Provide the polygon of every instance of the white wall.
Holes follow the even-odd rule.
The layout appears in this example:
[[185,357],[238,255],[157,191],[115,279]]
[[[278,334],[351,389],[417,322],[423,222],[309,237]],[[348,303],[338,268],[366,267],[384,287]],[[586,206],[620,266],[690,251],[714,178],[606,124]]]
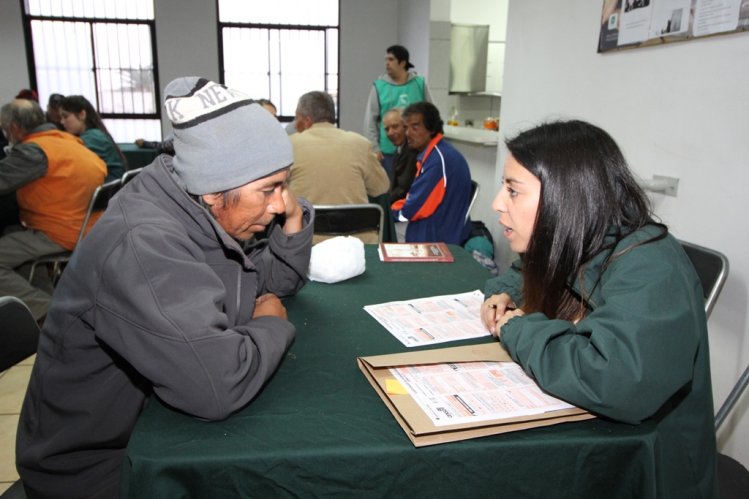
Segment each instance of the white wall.
[[384,60],[386,47],[398,42],[398,0],[345,0],[340,3],[340,128],[363,133],[364,113],[369,93],[375,79],[384,72]]
[[0,68],[2,68],[2,77],[0,77],[0,106],[12,100],[22,88],[30,88],[27,66],[23,27],[21,20],[21,11],[20,2],[8,0],[3,2],[2,14],[0,18]]
[[[162,103],[164,98],[163,89],[173,79],[183,76],[200,76],[215,81],[219,81],[217,10],[216,2],[206,2],[175,0],[159,0],[154,2],[154,13],[156,21],[156,41],[159,81]],[[171,129],[168,118],[162,112],[162,126],[164,135],[168,134]]]
[[[607,130],[618,142],[635,172],[644,179],[659,174],[680,178],[678,197],[653,196],[656,213],[668,224],[677,237],[723,251],[731,262],[729,278],[709,321],[714,394],[716,410],[749,361],[749,327],[747,318],[749,267],[749,228],[743,217],[749,209],[745,188],[749,185],[749,32],[597,55],[596,51],[602,3],[583,0],[552,2],[544,0],[510,1],[501,124],[502,136],[511,135],[547,118],[576,117],[590,121]],[[749,394],[745,395],[735,410],[736,414],[719,436],[719,448],[749,466]],[[499,185],[506,150],[500,148],[494,185]]]
[[[423,76],[430,75],[430,0],[407,0],[399,2],[398,15],[398,39],[388,45],[399,44],[404,46],[409,50],[410,62],[415,65],[414,70]],[[383,47],[383,57],[384,51],[387,47]]]

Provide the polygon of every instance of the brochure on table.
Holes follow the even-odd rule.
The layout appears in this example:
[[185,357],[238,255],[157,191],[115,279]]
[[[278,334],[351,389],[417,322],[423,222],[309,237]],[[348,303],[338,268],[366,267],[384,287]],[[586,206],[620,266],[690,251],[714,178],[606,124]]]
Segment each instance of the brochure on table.
[[480,307],[484,300],[483,293],[475,291],[452,295],[447,295],[402,301],[398,301],[365,306],[364,309],[392,334],[405,345],[409,347],[429,345],[443,342],[491,336],[480,320]]
[[380,243],[378,250],[380,260],[384,262],[440,262],[449,263],[455,260],[447,244],[439,242],[434,243]]

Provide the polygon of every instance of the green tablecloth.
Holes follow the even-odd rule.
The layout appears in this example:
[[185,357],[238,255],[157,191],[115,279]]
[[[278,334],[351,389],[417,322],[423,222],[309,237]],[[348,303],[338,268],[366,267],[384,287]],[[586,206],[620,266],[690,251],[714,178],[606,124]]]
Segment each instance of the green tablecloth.
[[130,170],[148,165],[159,155],[159,151],[155,149],[145,148],[139,148],[136,144],[130,143],[118,143],[118,146],[122,151],[128,163],[127,168]]
[[251,405],[224,421],[207,423],[171,410],[155,399],[145,408],[131,439],[123,471],[123,488],[126,497],[201,498],[256,497],[441,497],[576,498],[657,497],[656,478],[652,447],[657,435],[654,424],[624,425],[598,419],[415,449],[358,368],[355,357],[408,350],[361,308],[368,304],[482,289],[488,273],[457,245],[451,248],[456,257],[455,263],[380,263],[374,246],[367,246],[367,273],[348,281],[331,285],[310,282],[298,295],[286,301],[290,319],[297,327],[297,336],[278,371]]

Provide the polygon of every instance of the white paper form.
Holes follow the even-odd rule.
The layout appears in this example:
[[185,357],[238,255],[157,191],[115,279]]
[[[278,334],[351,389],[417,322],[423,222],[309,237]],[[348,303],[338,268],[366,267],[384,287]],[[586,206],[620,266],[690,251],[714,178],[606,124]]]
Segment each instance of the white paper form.
[[740,6],[740,0],[697,0],[695,8],[693,26],[693,36],[703,36],[727,31],[731,31],[737,28],[739,22]]
[[526,375],[520,366],[513,362],[469,362],[407,366],[389,369],[391,373],[399,381],[436,426],[470,423],[539,414],[552,411],[573,408],[574,406],[544,393],[532,379]]
[[622,0],[622,11],[620,19],[618,45],[624,45],[642,42],[648,40],[652,12],[650,4],[650,1],[640,0]]
[[427,345],[491,335],[480,321],[480,307],[484,300],[483,294],[476,290],[471,292],[403,301],[399,301],[365,306],[364,309],[401,342],[408,347]]
[[690,9],[692,0],[659,0],[654,3],[654,8],[650,28],[650,38],[657,38],[662,36],[666,36],[687,33],[689,27]]

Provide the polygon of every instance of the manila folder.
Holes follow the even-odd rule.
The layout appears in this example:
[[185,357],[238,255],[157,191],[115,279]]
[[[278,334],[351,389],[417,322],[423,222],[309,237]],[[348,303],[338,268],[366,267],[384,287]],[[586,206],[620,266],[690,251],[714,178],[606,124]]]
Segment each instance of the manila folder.
[[443,426],[435,426],[429,418],[410,395],[387,393],[386,381],[393,378],[389,369],[397,366],[444,363],[486,361],[513,362],[509,355],[500,344],[495,342],[481,344],[356,358],[359,367],[414,445],[418,447],[456,441],[550,425],[593,418],[592,414],[578,408],[560,410],[540,414],[472,423]]

